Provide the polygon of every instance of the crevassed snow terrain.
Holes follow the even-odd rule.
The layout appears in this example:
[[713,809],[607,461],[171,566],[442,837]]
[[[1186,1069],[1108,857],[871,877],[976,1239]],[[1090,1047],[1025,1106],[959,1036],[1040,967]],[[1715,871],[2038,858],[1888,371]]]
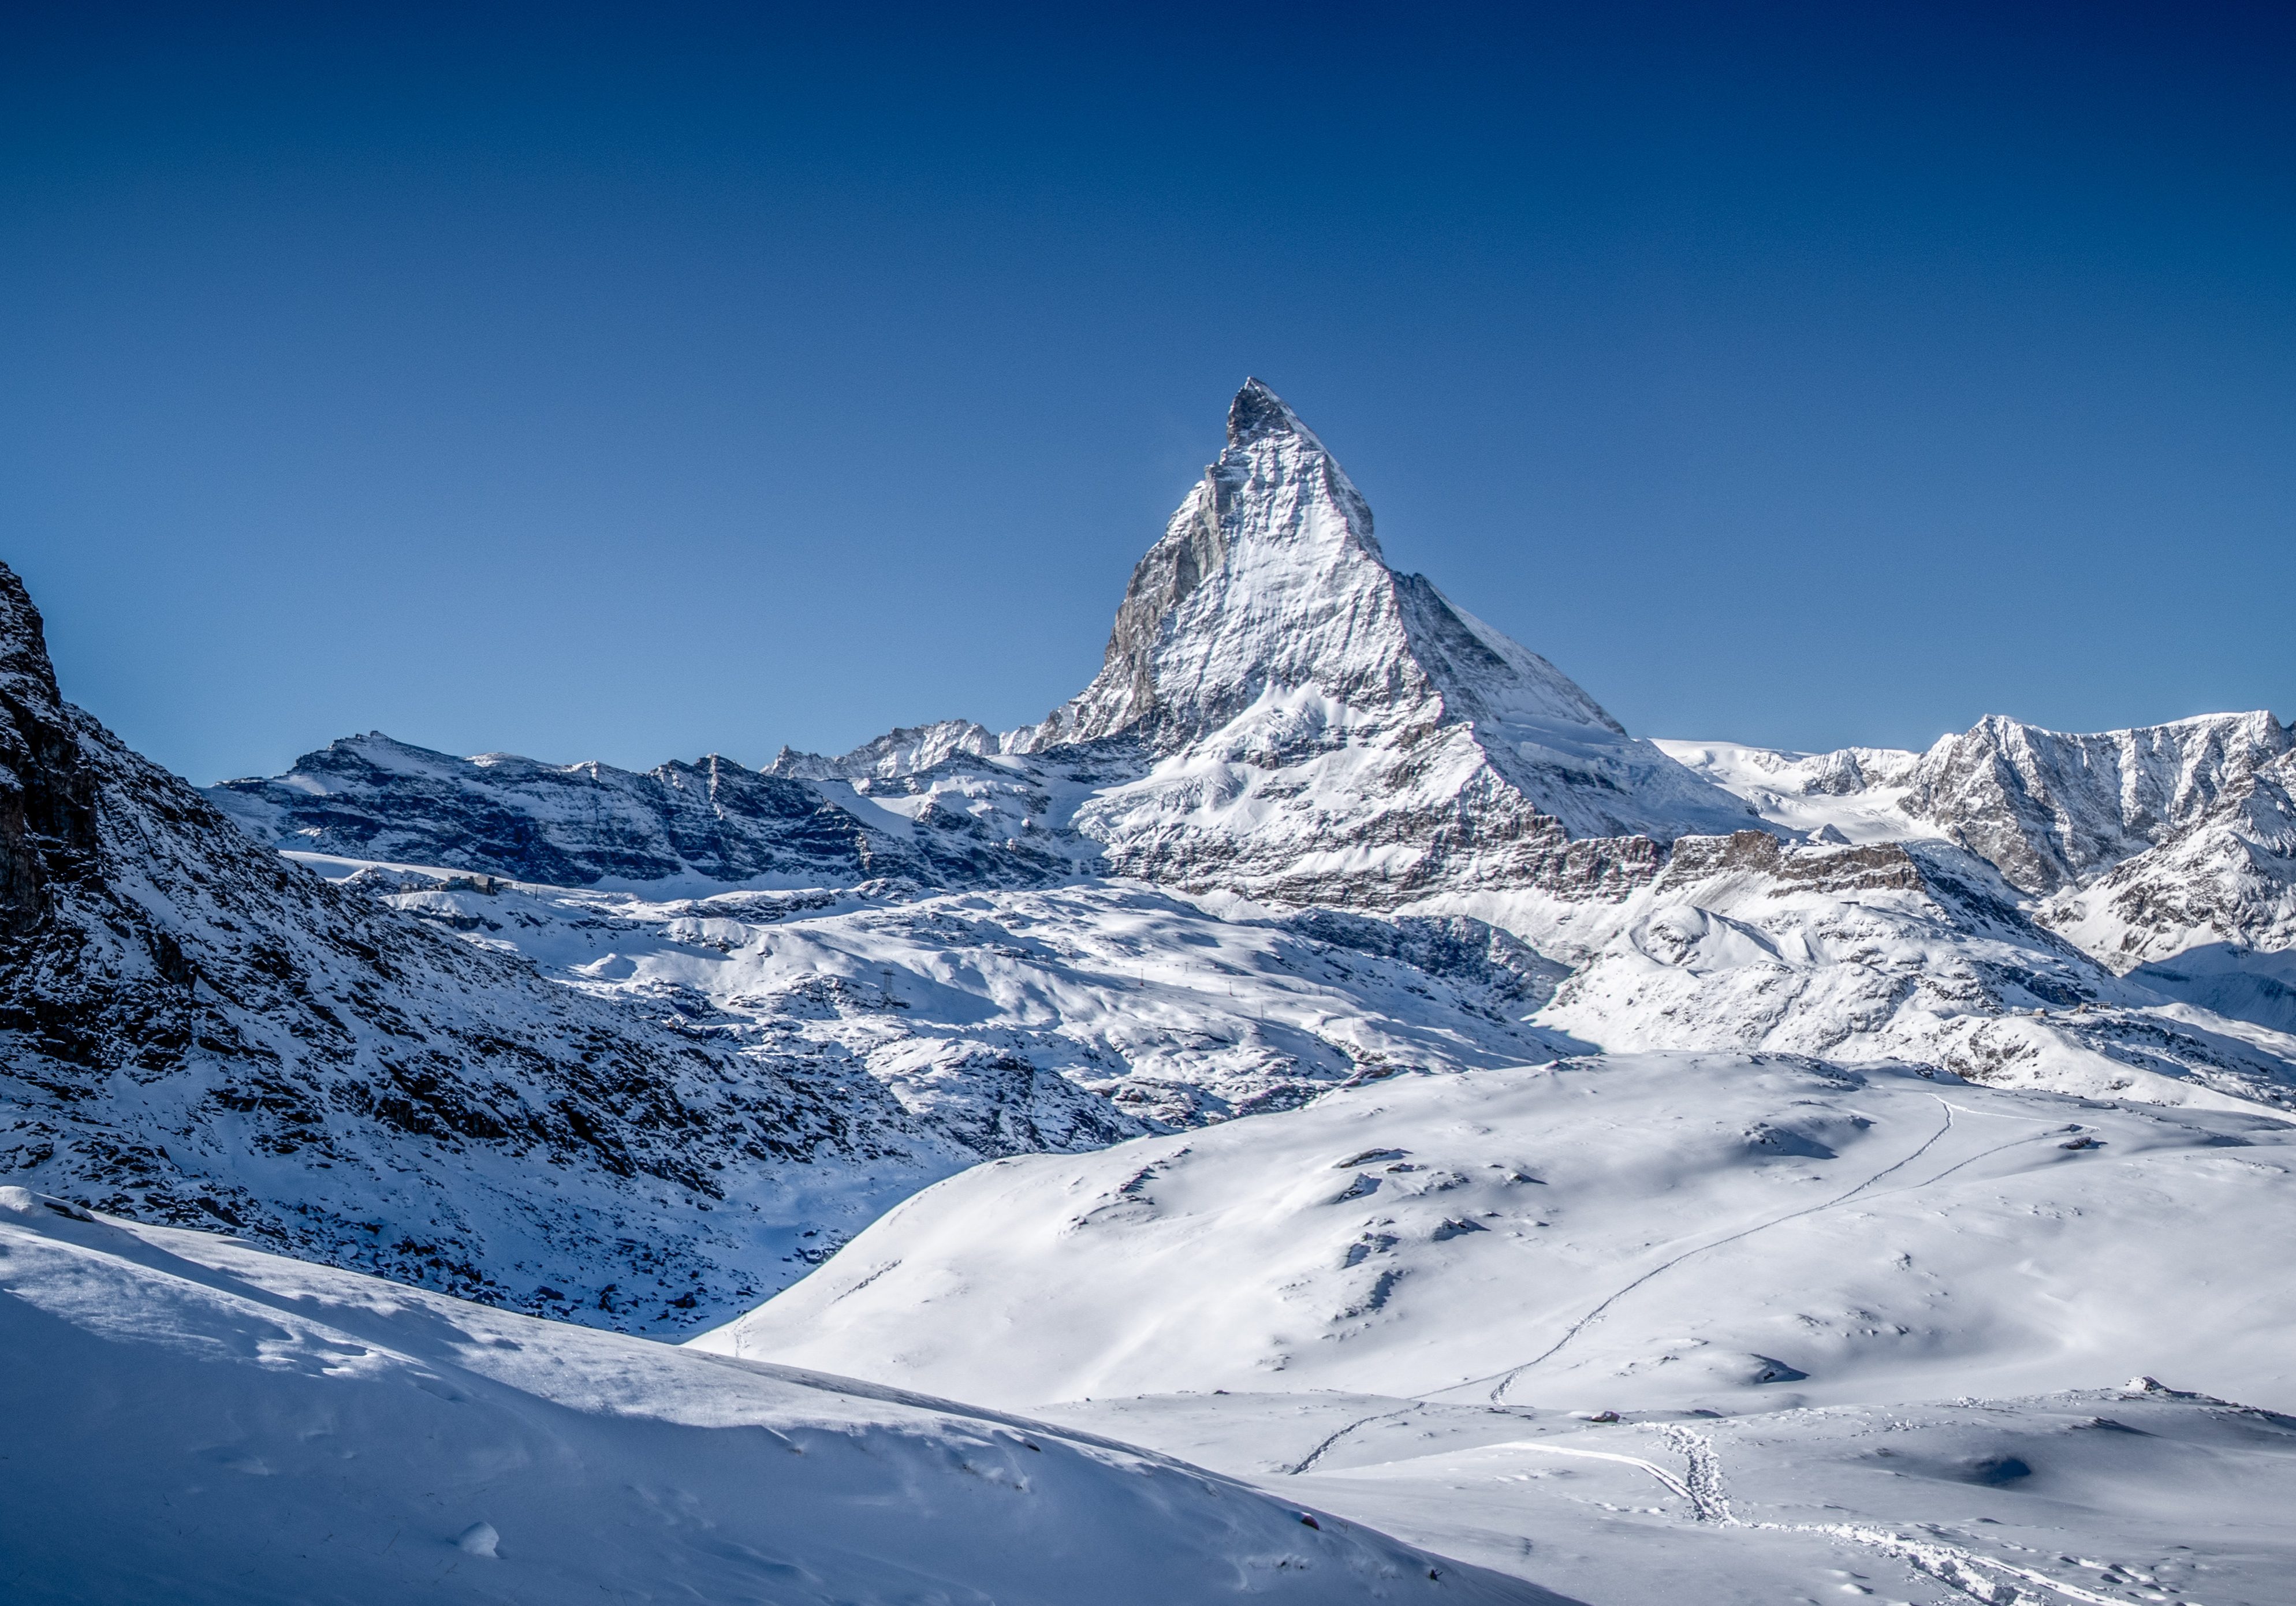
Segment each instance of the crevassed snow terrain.
[[273,1256],[215,1235],[102,1220],[13,1186],[0,1186],[0,1593],[13,1603],[483,1601],[489,1602],[681,1599],[831,1606],[1251,1601],[1541,1602],[1552,1595],[1419,1551],[1220,1477],[1090,1434],[804,1371],[738,1362],[519,1315]]
[[[2293,1548],[2277,1513],[2296,1484],[2296,1290],[2258,1266],[2253,1248],[2296,1231],[2296,1127],[2243,1111],[2173,1110],[1983,1088],[1937,1072],[1793,1059],[1674,1054],[1566,1061],[1552,1068],[1404,1077],[1329,1095],[1309,1108],[1080,1156],[1005,1159],[938,1185],[898,1209],[791,1291],[696,1345],[1028,1408],[1173,1448],[1597,1601],[1766,1601],[1846,1589],[1932,1601],[1941,1582],[1988,1601],[2158,1599],[2162,1578],[2207,1602],[2284,1601]],[[2150,1373],[2186,1395],[2113,1385]]]

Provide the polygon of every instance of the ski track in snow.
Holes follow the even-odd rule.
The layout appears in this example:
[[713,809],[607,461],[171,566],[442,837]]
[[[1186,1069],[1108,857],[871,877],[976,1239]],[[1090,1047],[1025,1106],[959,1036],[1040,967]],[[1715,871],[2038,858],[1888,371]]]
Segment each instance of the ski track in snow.
[[1288,1474],[1295,1476],[1308,1473],[1335,1446],[1358,1430],[1376,1422],[1398,1419],[1414,1414],[1420,1408],[1414,1404],[1403,1409],[1379,1413],[1351,1422],[1333,1432],[1316,1446],[1298,1463],[1286,1470]]
[[1431,1391],[1417,1397],[1430,1399],[1492,1383],[1488,1397],[1493,1405],[1505,1405],[1507,1390],[1520,1376],[1552,1358],[1624,1297],[1672,1268],[1702,1253],[1741,1241],[1784,1224],[1842,1204],[1920,1158],[1952,1130],[1954,1106],[1939,1098],[1945,1118],[1939,1129],[1910,1153],[1834,1198],[1789,1213],[1690,1248],[1645,1272],[1609,1295],[1576,1322],[1551,1346],[1534,1358],[1504,1372]]
[[[1743,1521],[1732,1514],[1718,1455],[1710,1438],[1679,1423],[1667,1423],[1656,1430],[1684,1457],[1687,1473],[1681,1479],[1640,1458],[1611,1454],[1604,1458],[1642,1467],[1692,1506],[1695,1520],[1756,1531],[1810,1534],[1847,1540],[1889,1553],[1925,1575],[1989,1606],[2051,1606],[2046,1599],[1987,1576],[1997,1573],[2052,1592],[2058,1598],[2093,1606],[2121,1606],[2120,1602],[2032,1569],[1988,1557],[1936,1538],[1913,1538],[1867,1524],[1846,1523],[1808,1524]],[[1541,1449],[1537,1444],[1513,1444],[1506,1448]]]
[[[1968,1110],[1940,1097],[1936,1099],[1945,1117],[1940,1127],[1908,1154],[1836,1197],[1686,1250],[1610,1294],[1568,1329],[1546,1352],[1508,1372],[1434,1390],[1415,1398],[1432,1400],[1498,1379],[1487,1397],[1493,1405],[1505,1405],[1505,1393],[1518,1377],[1555,1356],[1621,1299],[1670,1269],[1699,1255],[1790,1222],[1843,1204],[1921,1158],[1953,1130],[1955,1111],[1981,1116],[1991,1112]],[[1324,1438],[1287,1472],[1296,1476],[1312,1471],[1334,1447],[1363,1428],[1410,1414],[1412,1411],[1390,1411],[1352,1421]],[[2021,1138],[1971,1155],[1923,1182],[1908,1185],[1913,1190],[1929,1186],[1968,1165],[2031,1139]],[[1529,1443],[1521,1447],[1543,1449],[1547,1447]]]

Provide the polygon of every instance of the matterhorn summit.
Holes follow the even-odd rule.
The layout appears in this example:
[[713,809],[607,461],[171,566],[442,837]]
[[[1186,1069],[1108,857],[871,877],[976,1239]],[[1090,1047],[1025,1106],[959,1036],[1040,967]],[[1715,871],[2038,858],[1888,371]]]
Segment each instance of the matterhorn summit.
[[1382,558],[1369,507],[1326,448],[1274,392],[1255,378],[1238,392],[1229,410],[1226,448],[1191,491],[1130,579],[1098,678],[1044,723],[1004,738],[1006,750],[1029,752],[1128,737],[1146,750],[1149,768],[1078,810],[1075,823],[1123,873],[1201,888],[1222,886],[1269,897],[1380,905],[1497,873],[1511,882],[1538,879],[1538,861],[1568,839],[1725,832],[1756,823],[1745,804],[1635,737],[1553,665],[1454,605],[1423,576],[1396,574]]

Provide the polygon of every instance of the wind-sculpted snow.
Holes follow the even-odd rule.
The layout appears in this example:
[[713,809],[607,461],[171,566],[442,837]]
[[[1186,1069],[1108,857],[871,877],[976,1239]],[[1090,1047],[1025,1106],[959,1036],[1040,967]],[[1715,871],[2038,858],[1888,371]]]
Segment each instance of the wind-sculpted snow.
[[2284,1340],[2296,1291],[2258,1271],[2254,1250],[2296,1230],[2296,1126],[2241,1111],[2171,1110],[1970,1086],[1941,1072],[1774,1056],[1653,1054],[1383,1081],[1292,1111],[1078,1156],[1005,1159],[937,1185],[893,1213],[791,1291],[692,1347],[955,1392],[1160,1446],[1591,1602],[1729,1605],[1856,1596],[2033,1606],[2185,1599],[2279,1606],[2295,1559],[2284,1519],[2296,1476],[2295,1364]]
[[186,784],[129,751],[93,719],[57,700],[37,616],[13,574],[0,567],[0,739],[8,742],[0,819],[17,823],[7,840],[11,929],[0,962],[0,1172],[144,1219],[220,1224],[291,1252],[596,1323],[677,1328],[750,1301],[800,1270],[824,1237],[849,1232],[896,1198],[974,1157],[914,1122],[872,1081],[809,1083],[805,1069],[538,976],[524,960],[472,945],[324,881],[250,840]]
[[128,1606],[317,1600],[362,1606],[416,1601],[507,1602],[676,1599],[800,1606],[1062,1606],[1242,1600],[1309,1603],[1555,1602],[1541,1589],[1428,1553],[1236,1481],[1095,1435],[814,1372],[738,1362],[529,1318],[267,1255],[223,1238],[101,1219],[10,1185],[0,1192],[0,1411],[10,1430],[0,1467],[0,1593],[22,1606]]

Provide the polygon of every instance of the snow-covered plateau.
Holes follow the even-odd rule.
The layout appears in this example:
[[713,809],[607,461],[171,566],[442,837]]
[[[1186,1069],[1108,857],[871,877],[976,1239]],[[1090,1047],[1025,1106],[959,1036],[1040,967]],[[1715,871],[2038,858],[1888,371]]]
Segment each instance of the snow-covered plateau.
[[26,1599],[396,1599],[414,1591],[563,1599],[585,1578],[635,1598],[819,1600],[1577,1599],[1595,1606],[1799,1600],[2293,1602],[2291,1298],[2277,1259],[2296,1213],[2296,735],[2265,711],[2073,735],[1992,717],[1923,750],[1803,752],[1634,736],[1558,668],[1384,560],[1368,507],[1320,439],[1256,380],[1234,397],[1225,445],[1131,576],[1097,676],[1040,723],[1002,733],[961,718],[901,727],[849,752],[614,766],[435,752],[371,731],[307,754],[288,774],[193,791],[62,700],[33,602],[0,567],[0,1315],[12,1358],[1,1562]]

